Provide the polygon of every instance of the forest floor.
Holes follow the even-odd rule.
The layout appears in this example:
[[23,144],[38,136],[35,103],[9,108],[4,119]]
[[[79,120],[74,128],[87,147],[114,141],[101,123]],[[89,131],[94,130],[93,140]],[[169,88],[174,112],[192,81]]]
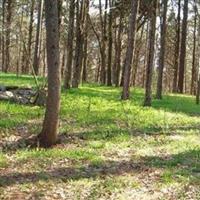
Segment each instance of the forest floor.
[[[195,98],[191,96],[169,94],[164,96],[163,101],[153,100],[152,108],[146,108],[142,106],[144,93],[142,89],[132,89],[131,100],[126,102],[120,101],[120,90],[113,87],[105,87],[94,85],[85,85],[79,88],[68,91],[62,91],[62,96],[60,120],[60,144],[49,150],[28,147],[26,140],[40,132],[44,115],[44,108],[36,106],[21,105],[2,101],[0,103],[0,199],[11,199],[19,200],[28,199],[89,200],[124,200],[189,199],[200,199],[200,107],[195,104]],[[34,81],[31,77],[25,76],[18,78],[14,75],[6,75],[0,74],[0,85],[34,86]]]

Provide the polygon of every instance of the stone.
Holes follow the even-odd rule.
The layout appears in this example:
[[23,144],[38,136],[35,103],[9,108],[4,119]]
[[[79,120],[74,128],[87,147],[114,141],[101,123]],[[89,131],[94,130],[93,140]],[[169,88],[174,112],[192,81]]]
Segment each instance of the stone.
[[6,91],[6,87],[2,85],[0,85],[0,92],[5,92]]

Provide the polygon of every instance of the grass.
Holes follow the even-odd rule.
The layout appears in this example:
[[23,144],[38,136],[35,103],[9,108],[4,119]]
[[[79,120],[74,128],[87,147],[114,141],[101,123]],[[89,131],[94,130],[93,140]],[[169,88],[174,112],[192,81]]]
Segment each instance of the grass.
[[[86,84],[79,88],[68,91],[62,90],[60,120],[60,136],[62,142],[53,149],[46,150],[28,148],[25,142],[28,137],[39,133],[41,128],[44,114],[44,108],[36,106],[27,106],[5,102],[0,102],[0,132],[1,136],[0,145],[0,199],[16,199],[16,194],[20,195],[20,200],[28,197],[38,199],[137,199],[198,199],[200,195],[199,191],[200,187],[200,135],[200,107],[195,104],[195,98],[191,96],[168,94],[164,96],[162,101],[154,100],[151,108],[143,108],[144,90],[139,88],[132,89],[130,101],[120,102],[120,89],[112,87],[106,87],[93,84]],[[0,74],[0,84],[8,85],[35,86],[33,78],[29,76],[20,76]],[[42,83],[42,78],[38,79]]]

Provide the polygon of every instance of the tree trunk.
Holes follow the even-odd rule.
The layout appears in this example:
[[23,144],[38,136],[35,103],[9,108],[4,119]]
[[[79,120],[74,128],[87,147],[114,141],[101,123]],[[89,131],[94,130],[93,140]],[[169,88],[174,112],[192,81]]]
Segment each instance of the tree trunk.
[[197,24],[197,8],[196,1],[193,2],[195,3],[194,8],[195,15],[194,22],[193,38],[193,53],[192,68],[191,86],[190,90],[190,94],[192,95],[196,95],[196,89],[198,78],[197,70],[196,61],[196,40]]
[[187,34],[188,12],[188,0],[184,0],[184,13],[182,25],[182,31],[181,44],[180,59],[179,74],[178,87],[178,91],[179,93],[183,93],[184,89],[184,79],[185,69],[186,53],[186,48]]
[[35,50],[34,55],[33,66],[34,72],[37,76],[39,72],[39,68],[40,52],[40,43],[41,29],[42,21],[43,5],[43,0],[40,0],[39,3],[38,11],[37,24],[36,36],[35,45]]
[[[108,18],[109,16],[108,29],[108,39],[109,37],[108,41],[109,39],[108,44],[108,54],[107,69],[107,86],[112,86],[112,53],[113,43],[112,26],[112,22],[113,18],[112,11],[111,9],[109,14]],[[111,0],[109,0],[110,7],[112,7],[112,3]]]
[[7,0],[6,3],[7,1],[6,12],[7,10],[6,21],[6,39],[5,44],[6,46],[5,51],[5,72],[7,73],[10,67],[10,41],[11,25],[12,9],[12,0]]
[[26,65],[25,69],[26,68],[25,72],[28,73],[29,73],[30,69],[31,52],[32,42],[33,29],[34,15],[33,17],[34,13],[35,0],[31,0],[31,4],[30,15],[29,30],[28,43],[27,54],[26,61]]
[[163,3],[163,12],[161,21],[161,39],[160,44],[161,42],[160,48],[160,52],[159,65],[158,74],[157,89],[156,98],[158,99],[162,99],[163,82],[163,75],[165,56],[165,51],[166,35],[167,26],[166,24],[167,16],[167,12],[168,0],[163,0],[162,5]]
[[151,106],[152,94],[152,85],[153,67],[154,60],[155,44],[155,40],[156,26],[157,8],[157,0],[156,0],[152,2],[153,5],[150,17],[149,41],[149,48],[147,64],[146,74],[146,78],[145,95],[144,106]]
[[123,83],[122,100],[126,100],[129,99],[130,80],[131,68],[133,58],[133,54],[135,47],[136,30],[137,22],[137,15],[139,8],[139,0],[132,0],[131,3],[131,13],[129,21],[129,26],[128,39],[128,43],[125,60],[124,63],[124,78]]
[[105,0],[105,7],[104,16],[103,18],[102,8],[102,4],[101,0],[99,0],[99,7],[100,17],[101,31],[102,35],[101,33],[101,48],[100,52],[101,58],[101,71],[100,80],[101,84],[105,84],[106,82],[106,49],[107,37],[107,33],[106,29],[107,25],[107,12],[108,4],[108,0]]
[[64,89],[69,89],[71,86],[72,68],[73,56],[73,49],[74,31],[74,27],[75,9],[75,0],[70,0],[69,17],[69,26],[67,38],[67,60],[65,68]]
[[86,1],[85,4],[85,11],[86,9],[85,13],[86,11],[85,16],[85,20],[84,31],[85,29],[84,38],[84,43],[83,58],[83,69],[82,78],[82,82],[87,82],[87,75],[88,59],[88,31],[89,25],[88,27],[89,23],[89,0],[84,0]]
[[6,72],[5,71],[5,8],[6,0],[3,0],[2,3],[2,71]]
[[178,3],[178,11],[176,32],[176,38],[175,55],[174,71],[173,82],[173,93],[176,93],[178,90],[177,86],[178,76],[179,63],[180,49],[180,36],[181,20],[181,0],[179,0]]
[[76,20],[76,44],[74,60],[73,76],[72,81],[72,87],[74,88],[78,88],[80,81],[81,73],[82,69],[83,51],[83,46],[84,40],[83,33],[84,15],[84,1],[81,1],[81,6],[80,8],[79,1],[77,1],[77,12],[76,17],[80,20]]
[[50,147],[56,143],[59,122],[58,117],[59,119],[60,101],[60,93],[61,77],[59,61],[59,44],[58,11],[58,4],[57,0],[45,0],[46,25],[46,36],[47,52],[48,74],[48,92],[46,110],[43,126],[42,132],[39,136],[40,145],[43,147]]

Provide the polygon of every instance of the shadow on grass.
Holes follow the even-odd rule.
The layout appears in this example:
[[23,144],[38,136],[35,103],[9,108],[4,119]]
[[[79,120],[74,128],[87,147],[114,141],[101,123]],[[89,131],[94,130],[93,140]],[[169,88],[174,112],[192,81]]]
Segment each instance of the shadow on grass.
[[175,180],[181,178],[179,177],[186,178],[191,183],[198,182],[200,171],[200,150],[191,150],[164,158],[158,157],[145,157],[141,158],[138,162],[122,160],[120,161],[103,161],[97,165],[89,164],[91,165],[84,165],[80,167],[66,167],[51,169],[45,171],[28,173],[8,173],[4,175],[0,175],[0,186],[3,187],[19,184],[34,183],[39,181],[58,180],[66,181],[71,180],[78,180],[84,178],[97,178],[99,177],[104,178],[111,175],[116,176],[128,174],[132,174],[139,173],[137,174],[146,173],[151,172],[159,168],[165,170],[171,170],[171,179]]

